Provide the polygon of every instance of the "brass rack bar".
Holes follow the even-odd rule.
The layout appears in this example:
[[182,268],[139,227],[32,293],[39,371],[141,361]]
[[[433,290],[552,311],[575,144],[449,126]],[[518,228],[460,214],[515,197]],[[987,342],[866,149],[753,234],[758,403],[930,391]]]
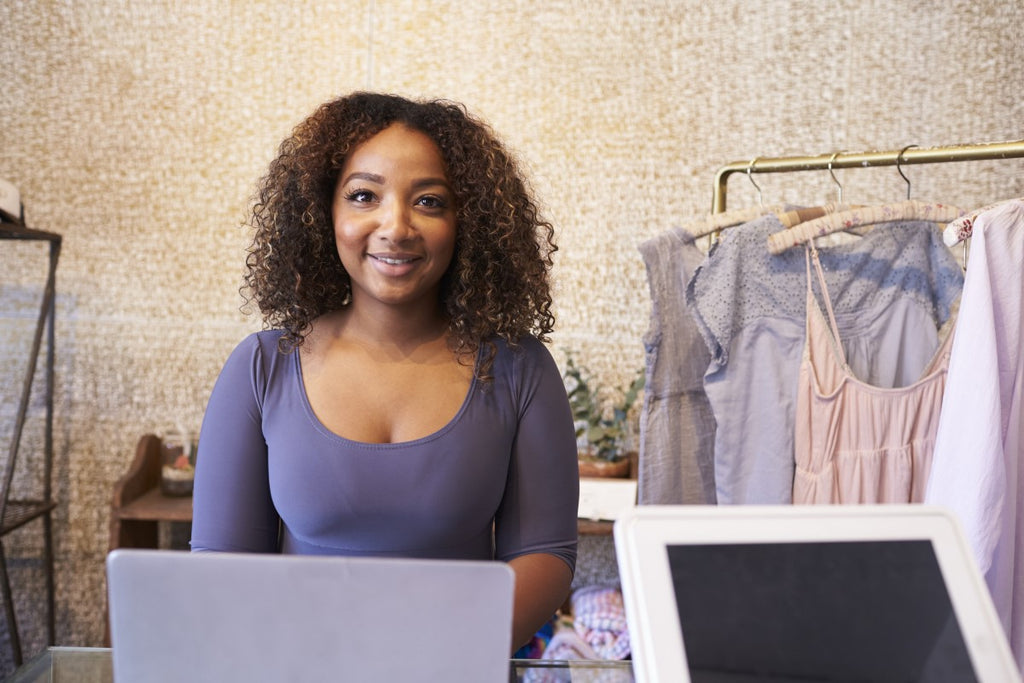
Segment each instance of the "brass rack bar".
[[813,156],[766,158],[732,162],[721,167],[716,171],[712,213],[719,213],[726,209],[727,185],[729,176],[735,173],[777,173],[862,167],[861,168],[902,165],[1024,158],[1024,140],[1012,141],[924,148],[912,146],[899,150],[862,152],[858,153],[843,152]]

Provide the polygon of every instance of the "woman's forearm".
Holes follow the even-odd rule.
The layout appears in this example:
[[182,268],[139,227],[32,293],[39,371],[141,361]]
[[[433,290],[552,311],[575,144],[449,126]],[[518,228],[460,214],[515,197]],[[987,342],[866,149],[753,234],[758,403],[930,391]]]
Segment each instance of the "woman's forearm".
[[571,572],[567,564],[556,556],[541,553],[534,553],[513,558],[509,563],[515,574],[515,591],[513,615],[513,652],[530,641],[531,637],[543,626],[564,603],[569,594],[572,578]]

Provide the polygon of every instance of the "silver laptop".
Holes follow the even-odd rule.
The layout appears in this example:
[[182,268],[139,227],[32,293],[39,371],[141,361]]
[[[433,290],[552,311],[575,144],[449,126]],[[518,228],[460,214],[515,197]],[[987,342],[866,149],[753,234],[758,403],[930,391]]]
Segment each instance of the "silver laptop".
[[114,678],[116,683],[180,683],[184,681],[275,683],[286,681],[439,681],[508,683],[514,574],[501,562],[360,558],[118,549],[107,555],[107,572]]
[[987,590],[956,521],[942,509],[920,505],[886,506],[652,506],[629,509],[615,524],[614,538],[631,641],[634,672],[638,683],[839,681],[1020,682],[1021,678]]

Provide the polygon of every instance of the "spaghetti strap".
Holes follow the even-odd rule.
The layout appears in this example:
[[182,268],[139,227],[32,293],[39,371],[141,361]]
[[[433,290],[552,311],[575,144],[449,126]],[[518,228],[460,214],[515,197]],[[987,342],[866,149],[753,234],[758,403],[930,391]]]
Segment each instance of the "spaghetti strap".
[[[807,274],[807,305],[805,342],[799,377],[795,413],[793,503],[906,503],[923,501],[942,401],[952,336],[947,336],[920,377],[910,385],[892,388],[870,384],[857,378],[847,360],[817,249],[808,243],[805,254]],[[822,292],[821,302],[815,297],[811,272],[812,260]],[[850,342],[856,347],[863,347],[863,330],[855,332],[852,326]],[[896,334],[905,331],[897,324]]]
[[807,264],[808,305],[815,300],[811,286],[811,278],[810,267],[812,260],[818,279],[831,328],[836,350],[840,357],[842,363],[845,367],[847,360],[843,347],[831,300],[826,284],[822,267],[820,263],[818,252],[812,241],[808,241],[805,251],[805,256]]

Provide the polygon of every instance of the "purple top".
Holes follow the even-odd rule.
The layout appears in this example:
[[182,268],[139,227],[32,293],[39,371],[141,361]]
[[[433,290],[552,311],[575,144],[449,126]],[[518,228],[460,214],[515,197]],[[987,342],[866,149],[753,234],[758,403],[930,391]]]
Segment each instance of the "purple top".
[[509,560],[520,555],[542,552],[560,557],[574,571],[577,543],[578,468],[573,423],[561,375],[548,350],[535,338],[525,338],[515,351],[499,340],[490,384],[474,378],[460,410],[447,425],[432,435],[405,443],[359,443],[334,434],[317,419],[306,396],[298,353],[282,354],[277,351],[280,330],[252,334],[231,353],[215,385],[205,415],[197,454],[191,546],[193,550]]

